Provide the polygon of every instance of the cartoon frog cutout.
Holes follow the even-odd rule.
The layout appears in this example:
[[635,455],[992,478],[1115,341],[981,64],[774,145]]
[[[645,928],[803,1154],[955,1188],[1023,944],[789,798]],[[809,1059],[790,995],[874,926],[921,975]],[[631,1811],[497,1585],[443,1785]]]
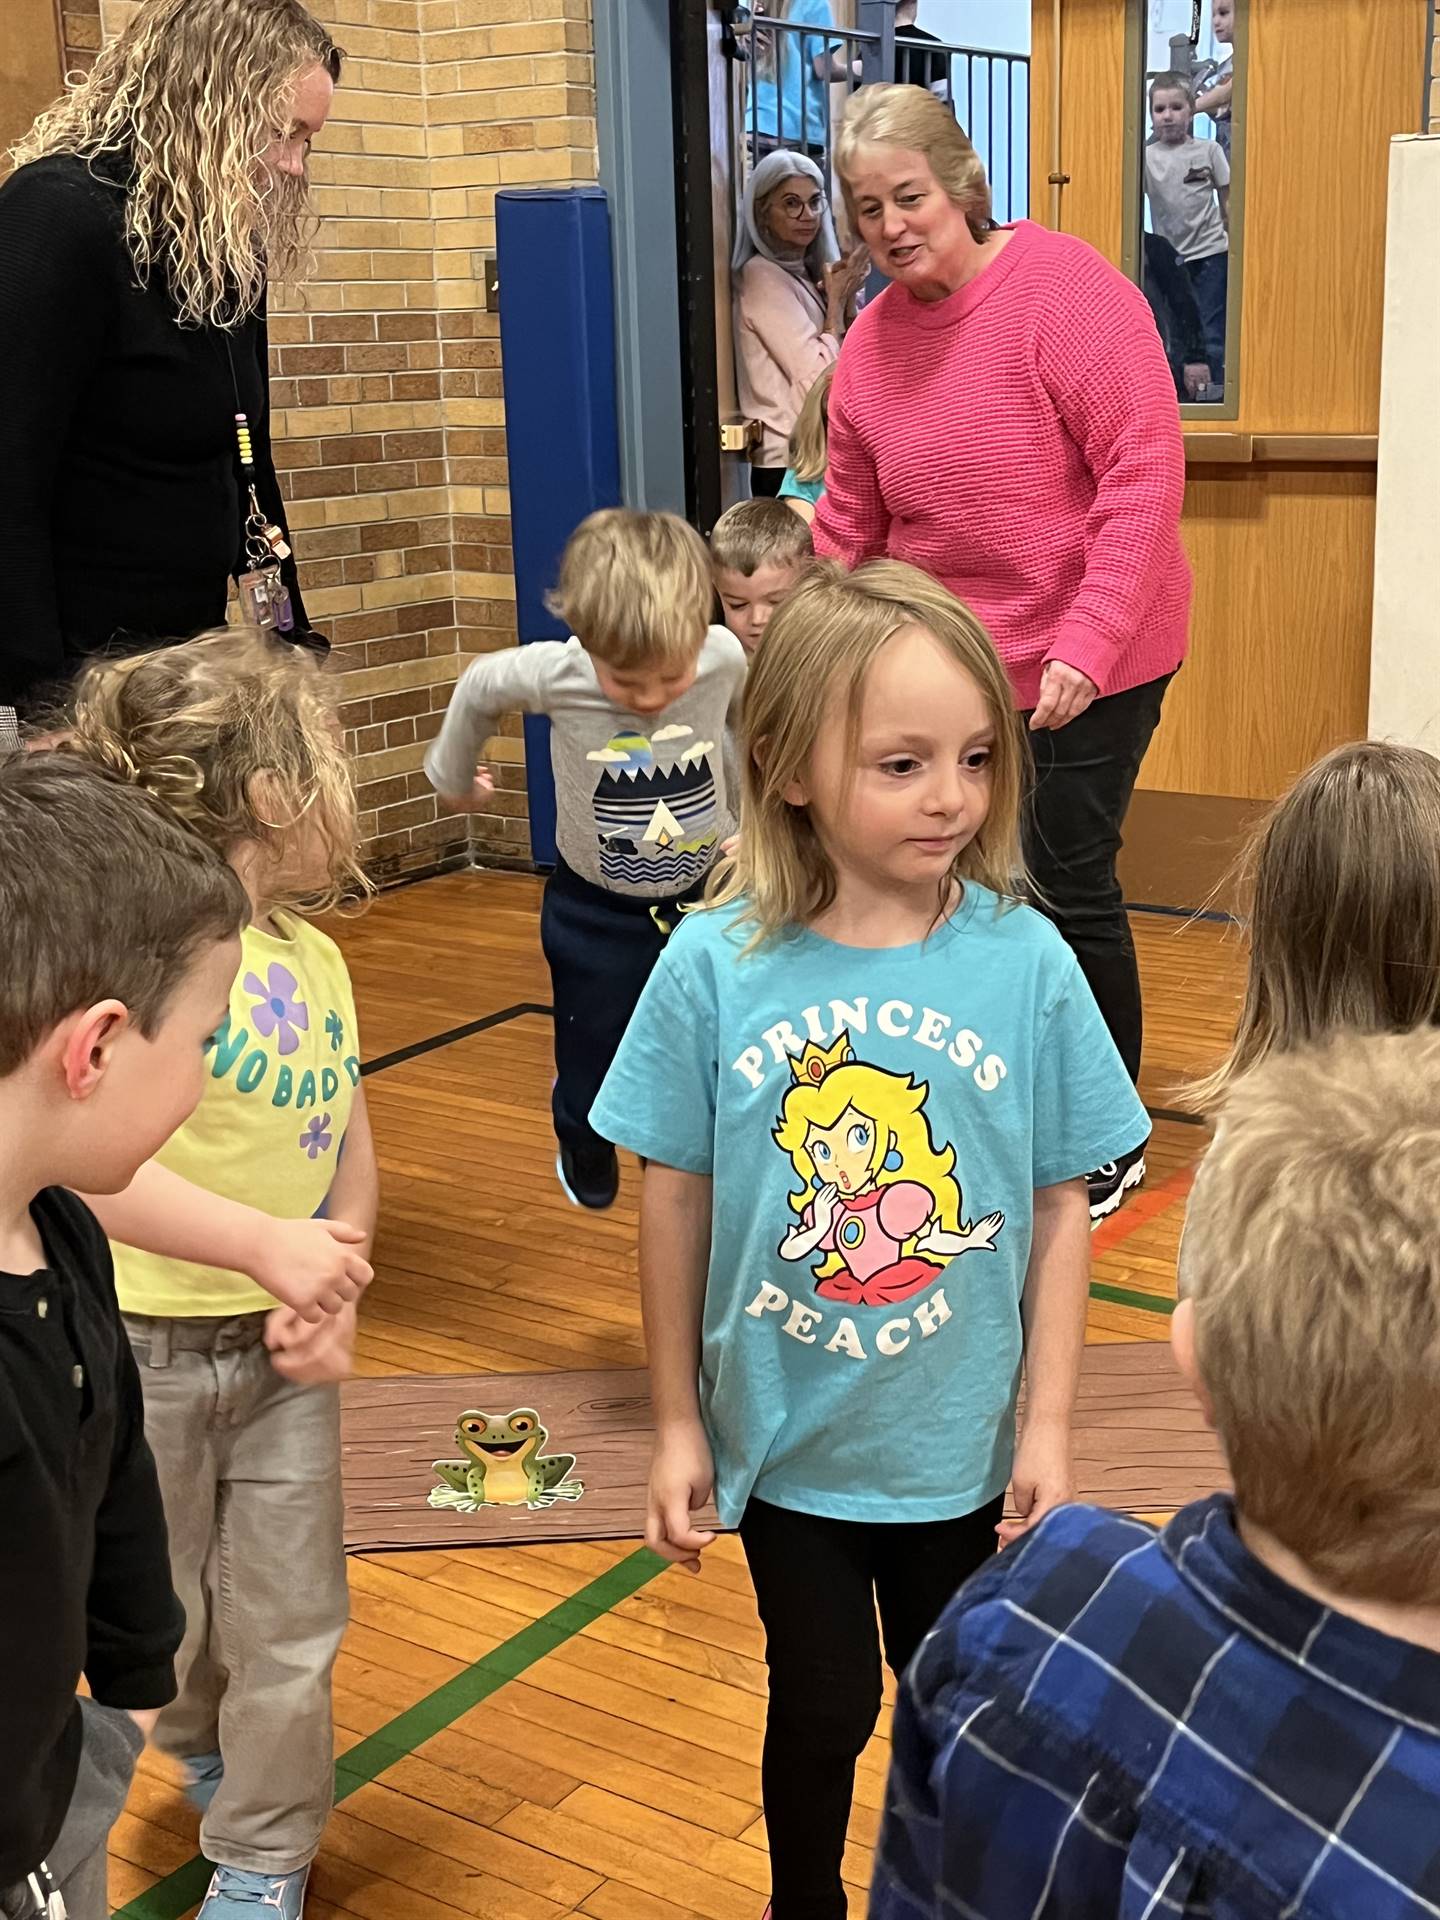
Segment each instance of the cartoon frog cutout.
[[444,1484],[429,1490],[428,1505],[472,1514],[487,1506],[525,1506],[532,1509],[545,1509],[562,1500],[579,1500],[584,1490],[581,1482],[567,1478],[577,1463],[574,1454],[543,1455],[548,1435],[535,1410],[523,1408],[495,1418],[479,1410],[466,1410],[459,1418],[454,1434],[465,1459],[433,1462],[433,1470]]
[[792,1077],[773,1136],[802,1185],[788,1200],[797,1217],[777,1248],[781,1258],[794,1263],[821,1254],[813,1269],[818,1297],[867,1306],[887,1306],[906,1299],[937,1279],[948,1261],[968,1251],[993,1250],[1005,1216],[997,1211],[971,1224],[963,1222],[953,1146],[935,1147],[925,1110],[928,1084],[857,1060],[847,1032],[826,1049],[811,1043],[791,1063]]

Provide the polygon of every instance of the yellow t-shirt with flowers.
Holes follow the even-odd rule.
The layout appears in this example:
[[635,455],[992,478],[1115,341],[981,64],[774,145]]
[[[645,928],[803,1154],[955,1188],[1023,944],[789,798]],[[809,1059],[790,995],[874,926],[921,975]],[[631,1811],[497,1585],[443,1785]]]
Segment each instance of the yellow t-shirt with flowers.
[[[333,940],[296,915],[275,914],[279,934],[248,927],[226,1019],[207,1048],[210,1075],[196,1111],[157,1155],[162,1165],[200,1187],[281,1218],[309,1218],[321,1213],[334,1180],[360,1075],[358,1036],[352,988],[343,958]],[[124,1312],[157,1317],[228,1317],[273,1307],[274,1298],[243,1274],[155,1256],[118,1244],[113,1247],[117,1293]]]

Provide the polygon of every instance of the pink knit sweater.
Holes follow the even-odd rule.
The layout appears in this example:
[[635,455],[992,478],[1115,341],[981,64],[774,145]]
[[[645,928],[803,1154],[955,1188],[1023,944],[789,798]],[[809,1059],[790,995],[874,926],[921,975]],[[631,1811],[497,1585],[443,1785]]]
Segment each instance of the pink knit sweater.
[[828,465],[813,530],[817,550],[852,564],[884,554],[908,561],[942,581],[984,620],[1006,665],[1021,709],[1035,705],[1043,664],[1054,657],[1086,673],[1105,695],[1169,674],[1185,658],[1192,578],[1178,537],[1185,464],[1175,388],[1149,307],[1138,289],[1083,241],[1021,221],[1000,256],[958,293],[928,305],[894,285],[863,310],[844,342],[830,399]]

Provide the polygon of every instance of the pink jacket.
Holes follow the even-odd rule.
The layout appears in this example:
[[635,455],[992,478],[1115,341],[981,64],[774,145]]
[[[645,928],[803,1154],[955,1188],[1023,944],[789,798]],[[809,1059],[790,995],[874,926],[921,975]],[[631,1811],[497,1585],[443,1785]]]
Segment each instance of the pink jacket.
[[755,256],[735,276],[735,330],[739,400],[746,417],[758,419],[765,428],[756,463],[765,466],[787,466],[789,437],[806,394],[817,376],[838,357],[839,344],[833,335],[822,332],[826,313],[825,304],[812,285],[763,257]]
[[1103,694],[1119,692],[1173,672],[1186,655],[1191,576],[1178,533],[1186,471],[1175,389],[1151,313],[1140,291],[1085,242],[1021,221],[1000,256],[955,295],[927,305],[893,285],[862,311],[846,338],[829,403],[828,465],[813,529],[816,549],[851,564],[885,554],[910,562],[945,584],[982,617],[1006,666],[1020,708],[1035,706],[1044,662],[1058,658],[1088,675]]

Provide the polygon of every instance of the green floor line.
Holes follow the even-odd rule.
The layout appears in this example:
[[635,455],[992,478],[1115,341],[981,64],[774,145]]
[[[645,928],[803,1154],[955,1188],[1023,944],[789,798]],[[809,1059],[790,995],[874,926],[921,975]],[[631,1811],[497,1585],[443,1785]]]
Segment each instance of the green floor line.
[[[335,1763],[335,1799],[341,1802],[552,1651],[639,1590],[666,1567],[666,1561],[642,1547],[345,1752]],[[176,1920],[203,1898],[212,1869],[198,1854],[118,1911],[112,1920]]]
[[1089,1288],[1090,1295],[1094,1299],[1167,1317],[1173,1313],[1177,1303],[1174,1298],[1121,1288],[1102,1282],[1092,1281]]

